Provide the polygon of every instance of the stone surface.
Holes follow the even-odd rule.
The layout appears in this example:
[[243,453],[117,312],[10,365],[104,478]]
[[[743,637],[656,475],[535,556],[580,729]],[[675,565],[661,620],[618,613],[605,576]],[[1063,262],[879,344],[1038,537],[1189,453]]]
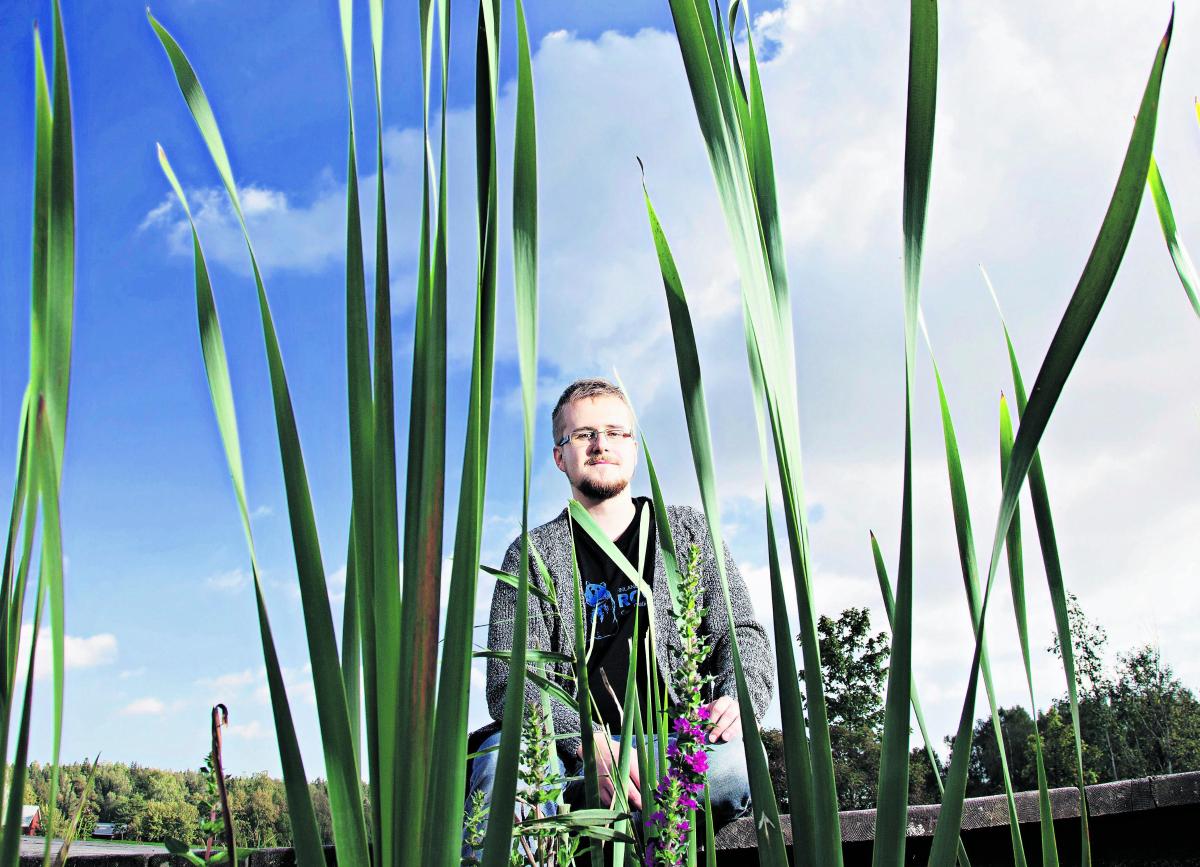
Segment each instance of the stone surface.
[[[1096,867],[1123,867],[1127,865],[1200,865],[1191,836],[1200,816],[1200,771],[1088,786],[1087,794]],[[972,853],[972,864],[1011,863],[1008,839],[1008,807],[1004,795],[967,799],[963,807],[963,840]],[[185,860],[170,856],[164,848],[80,840],[72,845],[70,862],[92,867],[185,867]],[[1079,801],[1077,789],[1053,789],[1049,795],[1063,863],[1069,863],[1079,835]],[[875,823],[875,810],[845,811],[840,814],[847,866],[869,863]],[[752,819],[742,819],[720,830],[716,840],[722,864],[753,863],[756,835]],[[909,859],[928,851],[940,808],[936,805],[917,805],[908,810]],[[1037,853],[1038,793],[1025,791],[1014,796],[1027,852]],[[292,867],[295,861],[292,849],[265,849],[252,854],[248,867]],[[40,865],[44,842],[40,837],[22,838],[21,867]],[[783,836],[790,846],[791,832],[789,816],[781,816]],[[1122,848],[1163,850],[1125,856],[1115,851]],[[326,847],[326,861],[335,864],[332,847]],[[1156,841],[1147,848],[1145,840]]]

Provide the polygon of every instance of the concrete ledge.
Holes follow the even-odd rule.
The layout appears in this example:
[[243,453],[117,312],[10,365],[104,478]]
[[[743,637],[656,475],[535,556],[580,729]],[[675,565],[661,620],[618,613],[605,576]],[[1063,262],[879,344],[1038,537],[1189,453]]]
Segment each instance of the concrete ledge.
[[[1183,855],[1175,858],[1167,851],[1152,853],[1149,860],[1134,857],[1098,858],[1094,864],[1132,865],[1136,864],[1177,865],[1200,864],[1190,856],[1197,850],[1190,835],[1200,817],[1200,771],[1116,782],[1086,787],[1095,852],[1130,846],[1168,850],[1175,844],[1167,837],[1184,835]],[[976,840],[984,857],[971,853],[973,864],[1005,863],[1002,855],[1008,846],[1008,807],[1004,795],[966,799],[962,824],[964,843],[971,849]],[[79,841],[72,846],[69,864],[77,862],[88,867],[187,867],[183,859],[171,856],[161,847],[129,846],[98,841]],[[842,835],[848,865],[869,862],[869,849],[874,837],[875,809],[840,813]],[[758,844],[752,819],[742,819],[720,830],[716,840],[723,864],[744,864]],[[1071,847],[1072,834],[1078,835],[1079,802],[1077,789],[1065,788],[1050,791],[1052,811],[1062,848]],[[915,852],[928,849],[941,807],[937,805],[920,805],[909,808],[907,835]],[[1037,835],[1038,803],[1037,792],[1020,792],[1013,797],[1024,835]],[[295,867],[293,849],[264,849],[251,855],[248,867]],[[43,838],[22,838],[21,867],[41,865]],[[781,816],[785,840],[791,844],[790,817]],[[333,847],[326,847],[326,862],[335,864]],[[987,857],[989,850],[1002,856],[994,862]],[[1033,856],[1037,848],[1027,840],[1026,849]]]
[[[1166,807],[1200,805],[1200,771],[1098,784],[1086,788],[1090,817],[1132,813]],[[1002,794],[966,799],[961,828],[967,831],[1008,826],[1008,801]],[[843,843],[873,842],[876,811],[872,809],[840,812]],[[717,834],[716,843],[720,851],[756,848],[755,828],[751,819],[742,819],[725,827]],[[941,805],[916,805],[909,808],[907,834],[908,838],[932,838]],[[1077,819],[1080,815],[1078,790],[1073,787],[1050,790],[1051,809],[1055,820]],[[1034,824],[1039,821],[1038,792],[1017,792],[1014,797],[1019,823]],[[784,839],[791,843],[790,816],[782,816]]]

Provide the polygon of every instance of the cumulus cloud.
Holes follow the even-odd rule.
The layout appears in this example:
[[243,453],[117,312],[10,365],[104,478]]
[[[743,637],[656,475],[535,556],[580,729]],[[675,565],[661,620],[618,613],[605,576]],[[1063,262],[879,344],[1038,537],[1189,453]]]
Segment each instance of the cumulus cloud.
[[[64,642],[64,665],[67,670],[77,670],[109,665],[115,662],[118,656],[118,642],[116,636],[110,633],[100,633],[92,636],[78,636],[66,635]],[[50,630],[43,627],[39,632],[34,679],[40,679],[50,676],[53,670],[53,655]],[[21,629],[18,652],[17,671],[23,673],[28,669],[32,632],[32,623],[24,623]]]
[[249,740],[262,739],[274,734],[273,730],[263,725],[259,720],[254,720],[248,723],[242,724],[232,723],[226,727],[224,731],[228,737]]
[[247,570],[240,568],[236,568],[207,576],[204,582],[206,586],[217,590],[231,592],[239,590],[250,582],[251,576]]
[[135,700],[126,705],[121,709],[120,713],[124,715],[147,715],[154,716],[161,715],[165,712],[167,708],[164,702],[157,698],[151,697],[144,697]]

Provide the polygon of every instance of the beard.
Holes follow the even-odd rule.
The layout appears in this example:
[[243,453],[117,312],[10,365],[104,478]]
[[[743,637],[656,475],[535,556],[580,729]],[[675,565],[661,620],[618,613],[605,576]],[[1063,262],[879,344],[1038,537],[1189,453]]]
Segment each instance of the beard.
[[577,486],[580,493],[594,500],[606,500],[616,496],[625,490],[629,483],[628,479],[621,478],[604,481],[583,477]]

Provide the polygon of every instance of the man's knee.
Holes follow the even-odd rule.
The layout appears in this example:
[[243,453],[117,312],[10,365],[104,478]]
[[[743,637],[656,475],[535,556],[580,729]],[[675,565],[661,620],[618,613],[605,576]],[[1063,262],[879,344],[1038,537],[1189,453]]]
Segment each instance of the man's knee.
[[708,775],[709,793],[715,825],[722,825],[748,814],[750,806],[750,789],[743,741],[739,738],[710,746]]

